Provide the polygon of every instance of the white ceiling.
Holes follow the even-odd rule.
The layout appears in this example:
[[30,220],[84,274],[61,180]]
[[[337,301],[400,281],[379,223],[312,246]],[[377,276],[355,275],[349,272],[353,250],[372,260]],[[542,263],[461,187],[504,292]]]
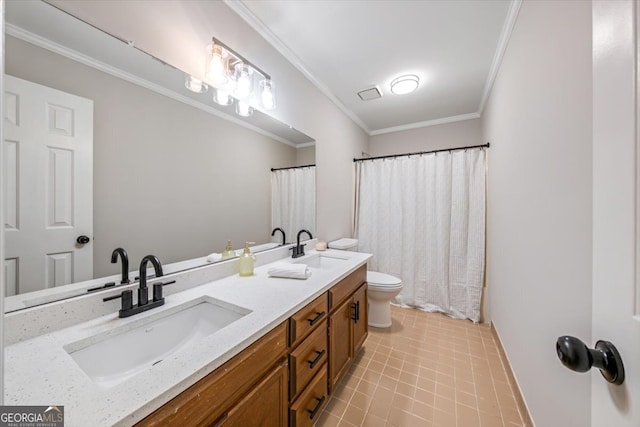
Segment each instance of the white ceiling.
[[[373,134],[477,117],[481,112],[516,15],[518,2],[503,0],[412,1],[262,0],[242,0],[226,2],[329,96],[367,132]],[[406,95],[395,95],[390,92],[389,82],[401,74],[417,74],[421,83],[417,91]],[[356,92],[376,85],[382,90],[383,98],[367,101],[361,101]]]

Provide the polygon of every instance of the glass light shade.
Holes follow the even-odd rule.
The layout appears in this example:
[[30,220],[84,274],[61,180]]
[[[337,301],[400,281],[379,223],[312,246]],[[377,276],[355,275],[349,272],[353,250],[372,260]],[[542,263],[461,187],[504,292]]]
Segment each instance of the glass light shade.
[[224,49],[220,46],[213,43],[208,46],[208,56],[206,68],[206,76],[213,84],[222,85],[227,82],[228,64],[228,56]]
[[236,98],[244,100],[248,99],[251,96],[253,88],[253,70],[248,64],[240,63],[235,65],[235,81],[236,85],[235,90],[235,94]]
[[419,80],[418,76],[414,75],[403,75],[393,80],[390,85],[392,93],[400,95],[405,94],[412,92],[417,89],[419,84]]
[[225,106],[229,105],[233,103],[233,99],[227,91],[220,89],[215,89],[213,95],[213,101],[219,105]]
[[265,110],[270,110],[275,109],[276,105],[275,92],[275,85],[273,81],[265,79],[265,80],[260,81],[260,91],[261,101],[262,105]]
[[236,113],[241,116],[246,117],[250,117],[253,113],[253,108],[246,102],[239,100],[236,104]]
[[190,75],[185,75],[185,87],[191,91],[195,93],[205,93],[208,89],[208,85],[200,80]]

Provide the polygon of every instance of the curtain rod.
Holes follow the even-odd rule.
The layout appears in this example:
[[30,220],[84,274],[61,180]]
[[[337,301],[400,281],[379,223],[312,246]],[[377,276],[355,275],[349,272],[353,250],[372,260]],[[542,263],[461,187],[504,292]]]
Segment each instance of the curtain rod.
[[313,164],[308,164],[310,165],[295,166],[291,167],[277,168],[271,168],[272,173],[273,171],[284,170],[302,168],[310,167],[314,167],[317,165]]
[[371,160],[389,158],[403,157],[404,156],[419,155],[435,153],[449,151],[449,152],[454,151],[470,149],[475,148],[490,148],[490,142],[485,143],[487,144],[452,148],[428,151],[399,154],[392,155],[380,156],[361,158],[354,158],[353,161],[355,162]]

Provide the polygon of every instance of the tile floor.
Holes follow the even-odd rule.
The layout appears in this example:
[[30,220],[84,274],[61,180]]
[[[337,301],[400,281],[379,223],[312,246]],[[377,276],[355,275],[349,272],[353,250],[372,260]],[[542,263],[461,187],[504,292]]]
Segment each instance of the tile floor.
[[315,427],[391,426],[406,427],[508,427],[525,426],[489,326],[475,325],[468,321],[455,320],[441,314],[429,313],[392,306],[393,326],[389,329],[369,328],[369,335],[350,370],[334,393]]

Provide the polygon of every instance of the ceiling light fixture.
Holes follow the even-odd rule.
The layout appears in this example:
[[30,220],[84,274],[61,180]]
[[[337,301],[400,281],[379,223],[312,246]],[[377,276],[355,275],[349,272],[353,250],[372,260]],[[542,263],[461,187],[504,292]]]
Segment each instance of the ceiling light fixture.
[[391,92],[398,95],[407,94],[417,89],[419,85],[419,80],[418,76],[414,75],[404,75],[396,78],[390,84],[391,88]]

